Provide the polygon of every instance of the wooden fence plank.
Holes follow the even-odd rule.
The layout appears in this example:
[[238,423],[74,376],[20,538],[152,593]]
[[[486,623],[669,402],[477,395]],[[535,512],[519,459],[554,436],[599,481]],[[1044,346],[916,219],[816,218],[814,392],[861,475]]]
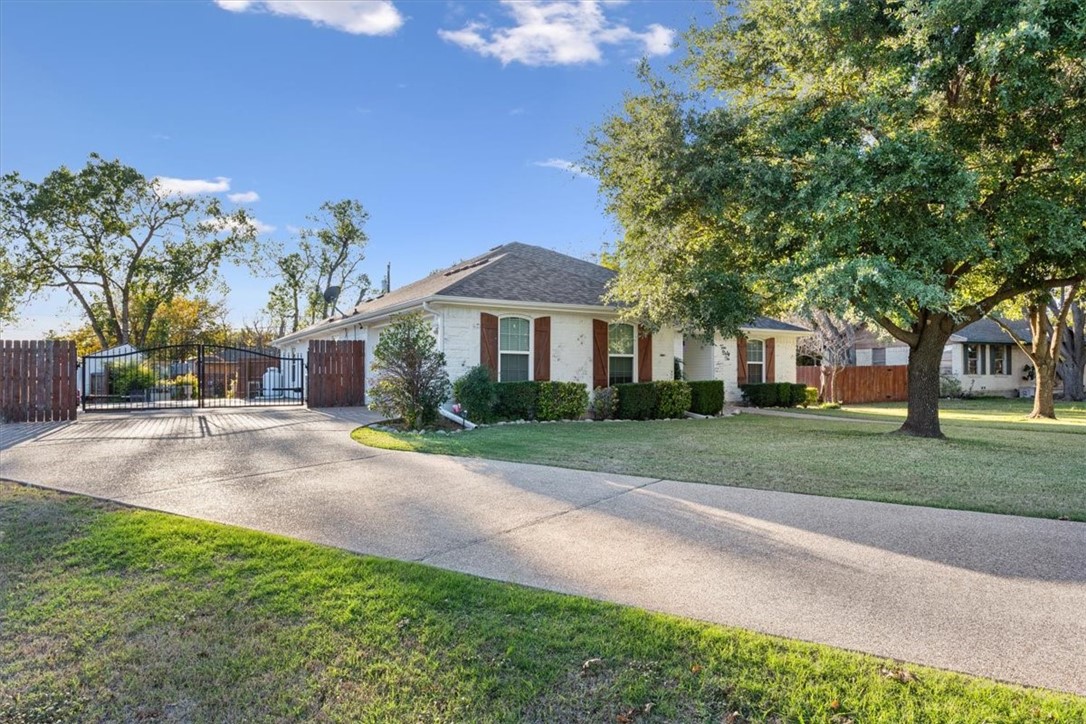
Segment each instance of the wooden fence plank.
[[[839,371],[835,380],[836,401],[848,404],[907,400],[908,396],[907,366],[903,365],[893,366],[864,366],[846,367]],[[820,369],[816,366],[798,366],[797,371],[797,382],[820,389],[820,398],[824,399],[829,393],[822,383]]]

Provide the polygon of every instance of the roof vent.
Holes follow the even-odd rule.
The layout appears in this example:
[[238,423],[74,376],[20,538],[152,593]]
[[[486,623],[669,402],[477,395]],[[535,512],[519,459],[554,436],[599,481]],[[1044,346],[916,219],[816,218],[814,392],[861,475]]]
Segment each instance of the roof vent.
[[491,260],[488,256],[487,258],[457,267],[448,271],[442,275],[446,277],[454,275],[470,269],[478,267],[485,264]]

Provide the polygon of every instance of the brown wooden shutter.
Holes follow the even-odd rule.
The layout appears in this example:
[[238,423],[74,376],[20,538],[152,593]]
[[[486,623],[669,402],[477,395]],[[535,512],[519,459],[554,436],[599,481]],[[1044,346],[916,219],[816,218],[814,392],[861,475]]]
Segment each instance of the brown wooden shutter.
[[551,343],[551,317],[545,317],[539,317],[534,320],[534,381],[550,381]]
[[637,350],[638,356],[638,382],[651,382],[653,378],[652,359],[652,333],[638,328]]
[[746,337],[741,334],[736,337],[737,355],[737,384],[741,385],[746,384],[748,380],[747,375],[747,358]]
[[489,370],[492,381],[498,381],[498,337],[499,321],[497,316],[486,313],[481,313],[480,320],[480,364]]
[[601,320],[593,320],[593,387],[607,387],[609,382],[608,375],[608,322]]
[[765,375],[765,379],[766,383],[775,382],[775,338],[769,338],[764,341]]

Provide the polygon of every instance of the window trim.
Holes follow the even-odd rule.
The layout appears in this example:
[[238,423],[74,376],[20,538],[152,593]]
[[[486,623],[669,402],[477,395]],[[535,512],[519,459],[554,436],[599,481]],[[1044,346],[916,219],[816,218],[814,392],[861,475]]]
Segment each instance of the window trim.
[[[978,376],[982,374],[981,360],[983,355],[982,345],[978,343],[965,343],[963,346],[963,374],[974,376]],[[970,371],[970,348],[975,349],[975,358],[974,356],[975,367],[973,371]]]
[[[608,322],[608,342],[607,369],[608,385],[612,386],[619,383],[613,381],[611,360],[614,358],[627,358],[631,360],[631,367],[630,382],[637,382],[637,355],[638,345],[637,330],[635,325],[621,322]],[[615,354],[610,351],[611,329],[620,326],[631,328],[633,341],[631,354]]]
[[[502,382],[502,355],[521,355],[526,357],[528,362],[528,374],[527,381],[534,381],[534,318],[514,313],[496,315],[498,319],[497,362],[497,374],[498,382]],[[523,320],[528,323],[528,347],[527,351],[502,350],[501,345],[502,341],[501,328],[502,320],[511,318]]]
[[[765,383],[766,371],[766,362],[765,339],[747,337],[745,341],[746,346],[745,352],[747,383],[760,384]],[[752,342],[760,345],[761,351],[761,361],[752,362],[750,358],[750,346]],[[759,376],[756,380],[752,378],[750,372],[752,364],[759,366]]]

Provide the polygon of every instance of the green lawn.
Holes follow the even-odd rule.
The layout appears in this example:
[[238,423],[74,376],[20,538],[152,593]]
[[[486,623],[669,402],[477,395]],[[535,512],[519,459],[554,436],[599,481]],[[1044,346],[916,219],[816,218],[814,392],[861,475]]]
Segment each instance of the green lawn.
[[450,435],[394,434],[362,427],[353,434],[360,443],[383,448],[509,460],[654,477],[821,495],[1086,521],[1086,437],[1040,427],[1023,429],[996,425],[948,425],[949,440],[929,440],[887,435],[894,425],[743,415],[724,419],[644,422],[585,422],[496,426]]
[[408,564],[362,556],[264,534],[0,483],[0,721],[125,720],[235,721],[320,719],[360,721],[719,721],[737,710],[741,721],[985,722],[1084,721],[1086,698],[1010,686],[876,658]]
[[[1073,433],[1086,434],[1086,402],[1055,402],[1057,421],[1027,419],[1032,407],[1032,400],[1017,398],[976,398],[972,399],[948,399],[940,401],[940,417],[943,425],[949,427],[952,435],[959,425],[975,425],[980,424],[1008,429],[1025,429],[1030,428]],[[890,402],[846,406],[837,410],[810,408],[801,412],[829,416],[904,422],[906,414],[906,402]]]

